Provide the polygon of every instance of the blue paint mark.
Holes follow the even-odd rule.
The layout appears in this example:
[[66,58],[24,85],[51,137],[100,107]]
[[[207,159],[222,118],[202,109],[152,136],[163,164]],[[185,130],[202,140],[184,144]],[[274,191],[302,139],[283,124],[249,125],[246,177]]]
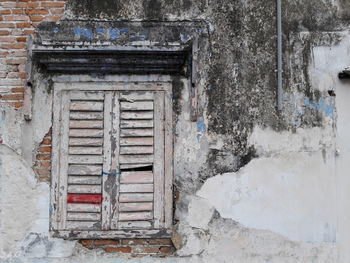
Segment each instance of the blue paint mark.
[[96,31],[97,34],[102,34],[106,31],[102,28],[97,28]]
[[324,98],[320,98],[317,102],[311,102],[309,98],[305,98],[304,101],[304,106],[310,109],[316,110],[318,111],[322,111],[325,115],[329,117],[333,117],[334,115],[334,105],[330,104],[327,104],[327,103]]
[[119,38],[120,34],[120,30],[117,28],[110,28],[109,30],[109,34],[111,39],[115,39]]
[[59,31],[59,30],[56,26],[53,30],[54,33],[58,33]]
[[198,120],[197,123],[197,131],[201,133],[204,133],[206,130],[206,126],[203,120]]
[[120,28],[122,29],[116,28],[110,28],[109,30],[109,34],[111,39],[116,39],[120,37],[121,35],[126,34],[130,31],[129,30],[128,28]]
[[93,37],[93,33],[91,29],[90,29],[74,28],[74,34],[79,36],[83,36],[89,39],[92,39]]
[[191,37],[187,34],[184,34],[180,33],[180,38],[182,42],[186,43],[190,38]]
[[197,134],[196,139],[197,137],[197,142],[200,142],[200,140],[203,135],[204,132],[205,134],[206,130],[206,126],[203,120],[198,120],[197,123]]

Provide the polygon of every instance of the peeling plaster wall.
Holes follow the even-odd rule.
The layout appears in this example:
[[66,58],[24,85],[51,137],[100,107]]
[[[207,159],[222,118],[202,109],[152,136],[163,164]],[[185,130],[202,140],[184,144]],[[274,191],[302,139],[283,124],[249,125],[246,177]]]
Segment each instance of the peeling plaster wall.
[[[173,242],[177,249],[176,256],[160,260],[155,258],[132,259],[125,255],[107,254],[99,250],[87,250],[74,241],[50,238],[48,231],[49,184],[38,182],[31,167],[38,145],[51,126],[52,97],[50,79],[39,73],[35,74],[33,101],[33,118],[31,122],[24,121],[22,111],[0,105],[0,133],[2,142],[0,149],[0,261],[9,262],[244,262],[350,262],[349,184],[348,166],[350,155],[349,82],[340,82],[337,73],[350,65],[350,44],[348,2],[343,0],[288,1],[284,5],[284,108],[281,113],[275,110],[275,1],[216,1],[188,0],[176,1],[160,0],[126,1],[117,0],[89,1],[72,0],[67,4],[66,19],[101,20],[167,20],[174,21],[203,19],[210,26],[209,45],[200,45],[199,72],[199,117],[196,123],[190,121],[190,98],[188,82],[185,78],[173,77],[175,150],[174,155],[174,183],[176,195]],[[77,76],[82,80],[100,81],[101,79],[89,76]],[[87,31],[78,31],[76,37],[85,37]],[[112,80],[114,76],[105,76],[105,80]],[[336,96],[330,96],[332,90]]]

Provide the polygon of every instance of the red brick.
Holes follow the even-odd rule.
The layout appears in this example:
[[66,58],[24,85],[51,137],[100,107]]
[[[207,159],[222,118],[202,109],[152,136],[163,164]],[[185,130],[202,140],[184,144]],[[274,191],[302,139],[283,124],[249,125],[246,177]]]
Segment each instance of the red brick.
[[94,242],[94,240],[90,240],[86,239],[88,240],[80,240],[80,243],[84,246],[92,246]]
[[63,2],[41,2],[41,7],[64,7],[65,5],[65,3]]
[[59,15],[64,13],[64,9],[62,8],[52,8],[54,9],[50,9],[50,13],[54,15]]
[[2,8],[15,8],[17,4],[16,2],[2,2],[1,4]]
[[164,253],[172,253],[176,250],[175,249],[174,247],[161,247],[159,250],[159,252]]
[[24,30],[23,33],[23,35],[30,35],[35,33],[35,30]]
[[101,239],[103,240],[95,240],[94,244],[97,246],[108,245],[118,245],[121,243],[117,240],[105,240]]
[[40,3],[36,2],[29,2],[27,5],[27,7],[32,8],[36,8],[40,6]]
[[0,30],[0,36],[5,36],[10,35],[10,32],[6,30]]
[[51,139],[49,138],[44,138],[42,142],[40,143],[43,145],[50,145],[51,143]]
[[15,26],[15,24],[14,23],[0,22],[0,28],[14,28]]
[[50,170],[42,169],[35,169],[35,172],[40,175],[43,176],[48,176],[52,173],[51,172]]
[[31,28],[32,26],[33,25],[29,22],[27,23],[16,23],[16,27],[19,28]]
[[38,154],[36,157],[37,160],[51,160],[51,155],[49,154]]
[[6,52],[3,51],[1,52],[0,53],[0,57],[7,57],[9,53],[10,52],[4,51]]
[[13,88],[12,87],[11,92],[15,93],[18,92],[24,92],[24,88]]
[[0,47],[4,49],[24,49],[26,47],[26,43],[10,43],[8,44],[2,44]]
[[49,168],[50,170],[51,166],[51,161],[39,161],[41,162],[37,162],[36,165],[38,167],[45,168]]
[[50,176],[40,176],[39,174],[39,181],[41,182],[45,182],[49,183],[50,181]]
[[39,148],[39,152],[46,153],[50,153],[51,151],[51,146],[40,146]]
[[10,94],[0,95],[1,100],[23,100],[24,95],[19,93],[17,94]]
[[154,245],[170,245],[172,246],[173,244],[171,239],[149,239],[148,242],[149,244]]
[[24,10],[22,9],[12,9],[12,14],[19,15],[23,15],[24,14]]
[[0,36],[0,42],[6,43],[7,42],[12,42],[16,41],[16,38],[15,37],[7,36]]
[[129,247],[108,247],[104,249],[107,253],[131,253],[131,248]]
[[26,9],[26,14],[31,15],[45,15],[49,13],[49,11],[45,9],[28,9],[27,11]]
[[26,42],[27,41],[27,37],[18,37],[17,40],[17,42]]
[[3,15],[7,15],[11,14],[11,10],[7,9],[8,10],[0,10],[0,14]]
[[23,102],[7,102],[7,104],[13,107],[18,108],[19,108],[23,106]]
[[19,57],[26,58],[27,54],[26,50],[14,50],[16,51],[11,51],[10,56],[13,57]]
[[18,65],[21,64],[25,64],[26,62],[26,58],[13,58],[15,59],[10,59],[6,60],[6,63],[11,65],[12,64]]
[[45,21],[52,21],[56,22],[60,20],[61,18],[61,16],[46,16],[45,19]]
[[44,20],[45,16],[30,16],[30,20],[34,22],[39,22]]
[[11,15],[9,16],[3,16],[3,20],[6,21],[28,21],[28,16],[15,15]]
[[27,78],[27,74],[24,72],[20,72],[19,74],[19,78],[22,79],[26,79]]

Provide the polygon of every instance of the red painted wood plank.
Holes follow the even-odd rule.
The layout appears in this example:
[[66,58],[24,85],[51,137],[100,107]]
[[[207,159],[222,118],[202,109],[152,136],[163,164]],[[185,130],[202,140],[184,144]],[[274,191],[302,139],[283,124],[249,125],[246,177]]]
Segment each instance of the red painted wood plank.
[[68,194],[67,199],[67,203],[85,203],[96,204],[100,204],[102,201],[102,194]]

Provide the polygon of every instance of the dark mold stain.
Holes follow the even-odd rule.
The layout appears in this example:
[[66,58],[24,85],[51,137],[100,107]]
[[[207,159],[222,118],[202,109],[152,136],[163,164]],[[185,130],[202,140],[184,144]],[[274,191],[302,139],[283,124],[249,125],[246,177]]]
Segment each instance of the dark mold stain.
[[176,118],[174,121],[175,124],[177,122],[177,118],[181,113],[181,109],[182,105],[181,104],[182,92],[184,88],[183,82],[181,80],[181,76],[179,75],[173,75],[172,78],[172,84],[173,102],[173,112]]
[[145,0],[147,1],[143,1],[143,6],[145,15],[147,19],[152,20],[158,20],[162,18],[162,2],[159,0]]

